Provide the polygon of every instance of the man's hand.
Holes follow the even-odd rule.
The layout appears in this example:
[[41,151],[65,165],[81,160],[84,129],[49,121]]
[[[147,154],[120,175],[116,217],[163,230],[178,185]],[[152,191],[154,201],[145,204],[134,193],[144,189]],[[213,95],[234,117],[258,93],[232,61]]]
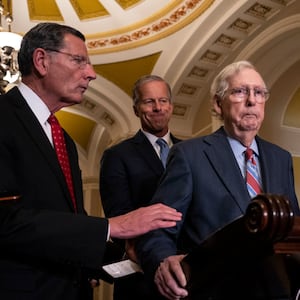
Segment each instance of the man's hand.
[[146,207],[142,207],[126,214],[115,217],[109,218],[110,230],[110,237],[113,238],[125,239],[134,238],[155,229],[162,228],[166,228],[175,226],[177,221],[180,221],[182,214],[178,212],[173,208],[172,208],[160,203]]
[[139,264],[138,259],[136,254],[135,249],[136,240],[134,239],[127,239],[125,242],[125,251],[128,258],[138,264]]
[[98,279],[89,279],[90,284],[91,288],[95,288],[99,286],[100,284],[100,280]]
[[187,283],[185,275],[183,271],[180,263],[185,256],[186,255],[175,255],[173,256],[167,257],[164,261],[160,263],[160,265],[157,269],[155,275],[154,280],[160,293],[165,297],[170,300],[174,300],[181,299],[187,296],[188,294],[187,290],[184,288]]

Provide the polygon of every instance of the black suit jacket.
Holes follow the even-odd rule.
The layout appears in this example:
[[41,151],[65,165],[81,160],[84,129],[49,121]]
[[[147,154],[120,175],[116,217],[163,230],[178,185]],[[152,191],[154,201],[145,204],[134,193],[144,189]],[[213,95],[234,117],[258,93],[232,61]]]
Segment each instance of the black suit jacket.
[[65,180],[54,150],[38,121],[17,88],[0,97],[0,190],[21,195],[20,199],[16,201],[0,201],[0,299],[71,299],[88,299],[88,295],[81,295],[81,287],[88,281],[80,282],[81,275],[89,268],[96,269],[101,265],[107,236],[107,220],[86,216],[83,206],[83,199],[81,173],[78,164],[77,150],[71,138],[65,132],[65,137],[71,166],[78,212],[74,214],[72,203]]
[[[100,187],[101,199],[106,216],[111,217],[126,213],[140,207],[148,205],[157,187],[160,177],[165,170],[160,159],[146,136],[139,130],[136,135],[106,150],[103,155],[101,160],[100,175]],[[175,145],[180,140],[171,135],[171,139]]]
[[[188,253],[201,244],[201,242],[218,230],[243,215],[251,199],[248,193],[245,182],[226,136],[224,129],[222,128],[210,135],[185,141],[173,146],[169,154],[169,163],[151,203],[162,202],[175,208],[183,213],[183,220],[175,228],[156,230],[145,235],[138,246],[139,257],[144,270],[151,278],[160,262],[166,257],[180,253]],[[300,213],[294,187],[294,181],[291,155],[283,149],[260,138],[256,137],[260,155],[260,162],[264,192],[284,195],[290,200],[296,214]],[[224,286],[230,293],[231,299],[249,299],[245,296],[256,299],[251,292],[262,289],[263,299],[274,299],[265,297],[268,292],[272,293],[274,289],[280,286],[280,274],[270,271],[272,267],[264,268],[260,265],[254,272],[255,276],[251,277],[250,282],[247,272],[240,274],[233,274],[226,276],[228,280]],[[212,286],[206,299],[214,299],[213,295],[217,294],[219,296],[223,294],[222,287]],[[233,298],[240,284],[243,294],[236,293],[237,298]],[[265,282],[268,277],[269,283]],[[271,286],[267,285],[271,282]],[[223,299],[227,299],[225,295]]]
[[[105,214],[109,217],[123,214],[143,206],[147,206],[152,198],[162,174],[164,173],[164,168],[160,159],[148,139],[140,129],[134,137],[128,139],[106,150],[103,155],[101,160],[100,177],[100,186],[101,198]],[[118,279],[115,283],[114,296],[114,300],[147,300],[158,299],[152,286],[147,283],[142,274],[135,274],[125,278]],[[171,139],[174,144],[180,141],[180,140],[171,135]],[[123,249],[123,241],[117,241]]]

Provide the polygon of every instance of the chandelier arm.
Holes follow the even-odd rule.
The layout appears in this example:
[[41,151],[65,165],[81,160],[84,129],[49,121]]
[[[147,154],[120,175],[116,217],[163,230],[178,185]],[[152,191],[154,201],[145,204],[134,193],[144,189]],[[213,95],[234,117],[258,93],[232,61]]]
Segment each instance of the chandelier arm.
[[[18,68],[18,61],[17,59],[18,51],[20,48],[22,37],[18,34],[11,32],[11,26],[13,21],[11,0],[7,0],[7,7],[5,8],[1,0],[0,1],[0,94],[5,93],[7,86],[10,84],[19,82],[21,78],[21,75]],[[8,25],[7,26],[7,30],[4,29],[4,24]]]

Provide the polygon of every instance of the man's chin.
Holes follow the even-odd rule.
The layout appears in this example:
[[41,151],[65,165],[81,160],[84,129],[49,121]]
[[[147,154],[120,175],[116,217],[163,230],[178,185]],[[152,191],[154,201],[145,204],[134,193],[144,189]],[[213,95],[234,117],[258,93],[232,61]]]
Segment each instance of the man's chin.
[[83,99],[82,95],[79,97],[75,97],[71,99],[68,99],[64,101],[65,105],[64,105],[65,107],[74,105],[79,104],[81,103]]
[[246,131],[251,132],[257,132],[259,130],[259,126],[255,125],[249,125],[247,126],[242,126],[240,129],[243,131],[248,132]]
[[249,120],[245,122],[242,122],[240,127],[244,129],[246,131],[254,131],[259,129],[261,124],[262,123],[258,123],[257,120]]
[[163,133],[164,132],[164,128],[156,128],[158,127],[155,128],[151,127],[153,128],[149,129],[149,132],[154,135],[159,135]]

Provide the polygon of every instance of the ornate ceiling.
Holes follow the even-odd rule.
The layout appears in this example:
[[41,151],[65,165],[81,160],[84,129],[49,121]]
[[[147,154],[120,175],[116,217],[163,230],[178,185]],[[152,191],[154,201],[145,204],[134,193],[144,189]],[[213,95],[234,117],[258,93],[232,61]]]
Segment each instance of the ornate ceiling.
[[[58,114],[64,126],[77,143],[80,154],[80,159],[85,176],[97,176],[99,168],[99,159],[103,150],[108,146],[133,134],[139,127],[139,120],[133,115],[131,97],[131,88],[136,79],[142,75],[152,73],[163,77],[172,85],[175,108],[171,123],[171,130],[180,138],[188,138],[210,132],[216,125],[209,112],[209,87],[212,79],[223,66],[235,60],[249,59],[259,68],[271,90],[271,98],[267,106],[268,113],[262,134],[281,144],[286,143],[286,136],[295,138],[299,131],[300,97],[299,68],[300,64],[300,0],[176,0],[13,0],[13,31],[23,34],[38,22],[45,21],[61,22],[75,27],[85,34],[90,57],[98,76],[87,91],[82,104],[66,109]],[[288,146],[296,156],[300,154],[300,145],[296,146],[289,141]],[[280,91],[285,90],[284,99],[278,99],[279,93],[273,94],[278,86]],[[282,83],[288,77],[287,88],[282,88]],[[272,135],[275,126],[280,137]],[[278,116],[277,122],[268,115]]]

